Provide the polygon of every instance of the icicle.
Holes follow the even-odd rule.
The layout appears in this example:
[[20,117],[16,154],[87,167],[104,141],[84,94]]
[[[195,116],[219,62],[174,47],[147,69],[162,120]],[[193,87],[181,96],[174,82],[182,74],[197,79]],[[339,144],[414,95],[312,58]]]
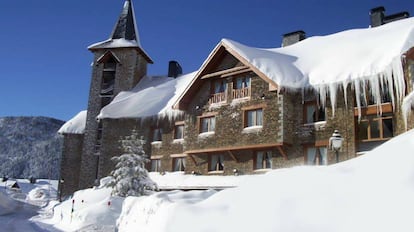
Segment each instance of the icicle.
[[337,93],[338,87],[339,85],[336,83],[331,83],[329,86],[329,91],[332,110],[332,115],[333,119],[335,117],[335,113],[337,97]]
[[347,81],[343,81],[342,85],[344,94],[344,97],[346,109],[348,109],[348,102],[347,89],[348,83]]
[[358,121],[362,120],[361,119],[361,97],[360,99],[361,93],[361,84],[359,80],[357,79],[355,79],[354,83],[355,95],[357,107],[358,113]]

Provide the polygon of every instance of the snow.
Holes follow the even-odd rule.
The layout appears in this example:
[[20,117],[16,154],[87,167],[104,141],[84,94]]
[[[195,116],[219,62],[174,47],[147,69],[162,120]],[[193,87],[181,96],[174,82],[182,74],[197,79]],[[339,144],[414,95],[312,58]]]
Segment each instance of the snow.
[[[331,100],[332,108],[335,109],[337,92],[339,88],[345,89],[350,85],[354,87],[356,96],[362,94],[370,94],[377,99],[377,104],[381,105],[381,98],[380,87],[388,86],[391,92],[395,90],[396,98],[392,101],[394,105],[401,102],[405,92],[404,76],[402,66],[402,60],[404,53],[414,46],[414,18],[408,18],[372,28],[349,30],[326,36],[314,36],[287,47],[266,49],[249,47],[228,39],[223,39],[218,46],[223,45],[241,56],[254,67],[271,79],[279,88],[296,89],[313,88],[317,90],[321,97],[321,101],[324,106],[328,95]],[[367,85],[371,88],[371,93],[365,93],[360,87]],[[362,103],[357,101],[359,109]]]
[[92,49],[115,48],[133,48],[135,47],[140,48],[140,46],[136,40],[128,40],[124,38],[121,38],[117,39],[110,39],[100,42],[88,46],[88,49]]
[[86,120],[87,114],[87,110],[79,112],[75,117],[74,117],[65,123],[58,131],[59,134],[65,134],[69,133],[74,134],[83,134],[85,130]]
[[98,116],[99,119],[108,118],[134,118],[159,117],[173,117],[182,113],[181,111],[172,109],[172,106],[193,78],[196,72],[193,72],[176,78],[149,76],[144,77],[132,91],[125,91],[118,94],[111,103],[103,108]]
[[[148,231],[152,232],[171,231],[207,231],[211,232],[232,231],[255,231],[268,232],[272,231],[297,232],[306,231],[331,232],[360,231],[392,231],[407,232],[413,230],[412,215],[414,211],[414,157],[412,153],[414,146],[414,129],[396,137],[362,156],[341,163],[328,166],[303,166],[269,171],[265,174],[233,176],[209,176],[185,175],[181,172],[164,174],[150,173],[150,177],[161,187],[181,187],[189,189],[191,187],[222,186],[233,187],[220,191],[213,190],[193,191],[163,191],[147,196],[122,198],[118,197],[111,197],[111,189],[104,187],[110,179],[103,178],[99,187],[77,191],[72,198],[58,204],[54,203],[42,209],[42,213],[34,217],[33,209],[23,208],[7,194],[0,194],[0,212],[14,213],[10,216],[3,215],[0,220],[18,220],[20,224],[6,224],[7,229],[12,228],[16,231],[61,231]],[[22,191],[43,200],[43,197],[33,193],[37,187],[19,181]],[[48,183],[43,181],[36,186],[45,189],[40,185]]]

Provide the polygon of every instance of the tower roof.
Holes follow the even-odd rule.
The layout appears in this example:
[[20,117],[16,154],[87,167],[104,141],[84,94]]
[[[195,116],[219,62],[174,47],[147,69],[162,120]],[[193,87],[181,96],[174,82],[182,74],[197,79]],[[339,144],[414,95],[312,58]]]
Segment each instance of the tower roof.
[[88,47],[89,50],[105,49],[110,48],[136,48],[140,54],[144,56],[144,57],[149,63],[153,63],[152,59],[149,57],[142,47],[140,42],[139,35],[136,23],[134,10],[133,5],[131,0],[126,0],[118,20],[111,34],[109,39],[104,41],[93,44]]
[[140,45],[138,30],[137,30],[134,12],[131,0],[126,0],[123,9],[115,26],[110,37],[112,39],[119,39],[123,38],[127,40],[136,40],[137,44]]

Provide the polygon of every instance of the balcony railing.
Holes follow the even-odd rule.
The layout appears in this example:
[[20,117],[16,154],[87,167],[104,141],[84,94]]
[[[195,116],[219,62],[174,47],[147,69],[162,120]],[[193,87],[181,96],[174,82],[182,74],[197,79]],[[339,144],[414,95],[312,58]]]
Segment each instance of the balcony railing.
[[233,99],[245,98],[250,97],[250,88],[242,88],[240,89],[233,89],[232,92]]
[[221,93],[212,94],[209,100],[209,103],[212,104],[217,103],[226,102],[226,99],[227,97],[225,92],[221,92]]

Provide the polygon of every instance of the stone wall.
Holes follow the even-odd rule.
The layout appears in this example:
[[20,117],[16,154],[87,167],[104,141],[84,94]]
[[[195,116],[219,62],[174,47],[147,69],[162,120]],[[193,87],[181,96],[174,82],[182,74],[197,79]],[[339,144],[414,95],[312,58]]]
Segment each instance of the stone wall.
[[101,157],[97,155],[100,151],[96,148],[98,132],[98,122],[96,119],[104,105],[102,101],[104,100],[100,95],[104,64],[97,61],[102,55],[109,51],[113,53],[120,62],[116,67],[115,77],[114,96],[116,96],[119,92],[132,89],[142,78],[146,73],[147,61],[133,48],[118,48],[120,49],[104,50],[97,50],[94,54],[94,59],[88,105],[88,109],[84,141],[84,148],[82,152],[80,176],[80,183],[79,188],[86,188],[94,185],[101,175],[98,169],[98,164],[102,162]]
[[61,165],[60,175],[61,181],[59,184],[59,197],[64,197],[70,195],[78,189],[79,183],[79,177],[81,156],[83,144],[83,134],[64,134],[62,154],[61,161]]

